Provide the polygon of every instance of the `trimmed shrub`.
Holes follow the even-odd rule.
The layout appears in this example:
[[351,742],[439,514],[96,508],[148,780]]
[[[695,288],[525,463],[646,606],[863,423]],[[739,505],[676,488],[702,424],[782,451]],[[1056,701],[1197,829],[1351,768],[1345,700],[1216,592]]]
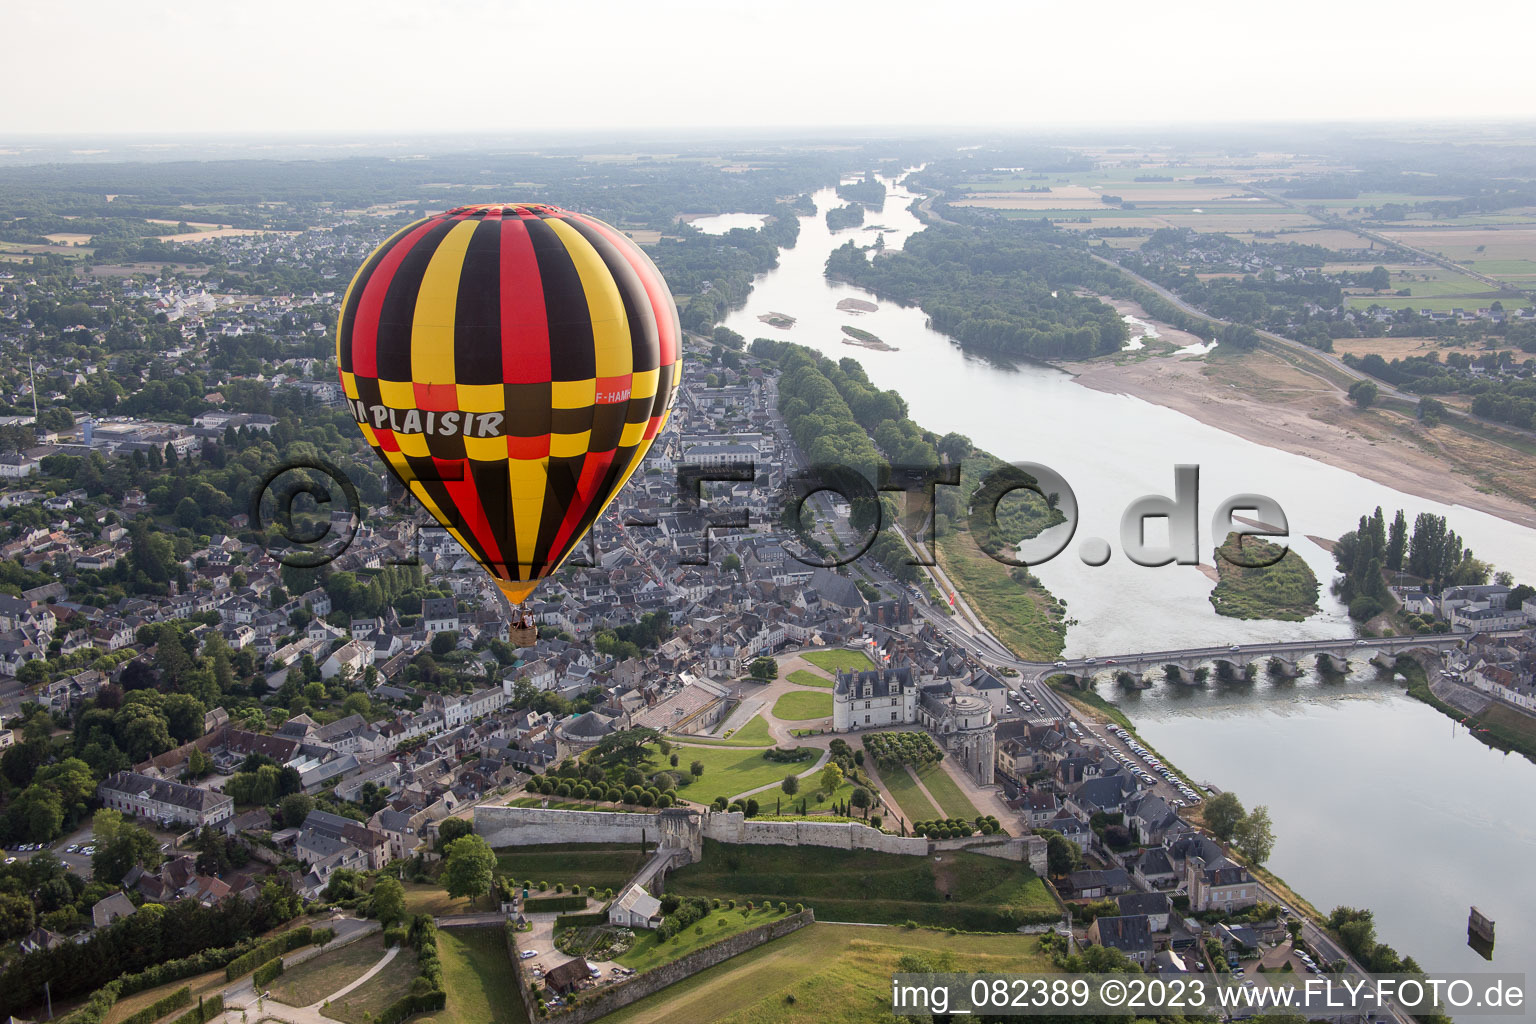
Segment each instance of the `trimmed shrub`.
[[277,957],[258,967],[254,972],[252,977],[254,986],[262,987],[267,985],[276,978],[282,975],[284,971],[284,962],[281,957]]
[[123,1019],[122,1024],[150,1024],[174,1010],[191,1004],[192,998],[189,987],[183,987]]
[[335,935],[332,929],[313,929],[307,925],[287,932],[261,943],[249,951],[229,962],[226,967],[226,979],[232,981],[266,963],[273,958],[316,941],[327,942]]

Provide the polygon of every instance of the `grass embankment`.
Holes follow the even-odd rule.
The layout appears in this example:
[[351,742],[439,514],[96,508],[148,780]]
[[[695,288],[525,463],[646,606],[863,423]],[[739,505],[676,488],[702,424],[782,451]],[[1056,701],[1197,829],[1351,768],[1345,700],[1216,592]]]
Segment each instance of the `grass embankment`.
[[935,800],[940,803],[944,818],[959,818],[969,821],[973,820],[981,814],[942,766],[936,764],[917,771],[917,776]]
[[798,685],[822,688],[831,688],[835,685],[832,679],[805,669],[798,669],[788,673],[786,677],[787,681]]
[[[763,750],[697,746],[675,744],[672,750],[679,755],[679,768],[686,773],[692,761],[697,760],[704,764],[704,775],[681,792],[684,797],[699,803],[708,803],[716,796],[733,797],[761,787],[780,783],[786,775],[803,773],[815,764],[815,756],[793,763],[772,761],[763,756]],[[643,770],[649,772],[660,771],[664,762],[652,760]],[[830,695],[809,694],[806,696],[823,696],[830,703]],[[830,705],[826,713],[830,716]]]
[[898,804],[898,812],[905,816],[908,827],[916,821],[927,821],[944,817],[919,788],[907,768],[903,767],[878,773],[889,794]]
[[[1256,537],[1243,538],[1233,531],[1215,551],[1215,563],[1220,579],[1209,598],[1218,614],[1234,618],[1302,621],[1318,611],[1319,583],[1310,566],[1293,550],[1282,551],[1281,547]],[[1268,562],[1274,563],[1252,568],[1243,566]]]
[[518,881],[546,881],[552,886],[556,883],[594,886],[600,889],[613,888],[617,893],[643,866],[650,856],[636,844],[558,844],[504,848],[497,850],[498,872]]
[[832,695],[827,693],[799,691],[789,691],[780,696],[773,706],[772,713],[773,717],[781,721],[808,721],[830,717],[832,713]]
[[757,715],[727,737],[717,739],[710,737],[691,737],[688,743],[701,742],[716,745],[747,747],[765,747],[773,744],[766,720]]
[[[448,997],[445,1009],[417,1020],[422,1024],[527,1024],[527,1017],[516,989],[516,977],[509,958],[504,932],[501,927],[439,929],[438,948]],[[406,977],[407,989],[411,979]]]
[[863,652],[843,649],[804,652],[800,657],[826,672],[834,674],[839,671],[862,671],[874,668],[872,661]]
[[1536,719],[1500,703],[1492,703],[1480,714],[1471,716],[1439,699],[1429,688],[1426,670],[1411,658],[1399,657],[1396,667],[1408,680],[1407,693],[1452,718],[1469,726],[1472,735],[1485,744],[1496,749],[1516,752],[1536,763]]
[[669,893],[745,900],[803,903],[820,919],[896,924],[911,920],[920,924],[974,931],[1013,931],[1021,924],[1055,918],[1058,908],[1042,880],[1018,863],[961,851],[925,857],[808,847],[726,846],[706,839],[703,861],[675,871],[668,879]]
[[270,991],[278,1001],[293,1007],[303,1007],[316,1003],[359,978],[376,964],[386,954],[382,935],[376,934],[323,953],[285,971],[272,985]]
[[1030,660],[1048,661],[1056,658],[1063,648],[1065,628],[1058,617],[1051,612],[1052,602],[1048,593],[1021,583],[1013,577],[1011,568],[983,553],[963,524],[955,524],[939,536],[935,553],[939,566],[954,584],[988,630],[1018,656]]
[[1048,972],[1054,969],[1035,936],[954,934],[928,930],[876,929],[816,923],[699,973],[604,1019],[615,1024],[795,1024],[871,1024],[890,1020],[890,976],[902,968],[903,957],[920,957],[921,966],[935,970],[1000,973]]
[[[656,932],[639,932],[631,949],[616,958],[616,962],[642,973],[675,960],[685,955],[750,929],[789,916],[778,911],[778,903],[757,906],[754,910],[744,913],[744,904],[738,900],[738,908],[715,910],[665,943],[657,942]],[[794,903],[787,903],[789,914],[794,913]]]

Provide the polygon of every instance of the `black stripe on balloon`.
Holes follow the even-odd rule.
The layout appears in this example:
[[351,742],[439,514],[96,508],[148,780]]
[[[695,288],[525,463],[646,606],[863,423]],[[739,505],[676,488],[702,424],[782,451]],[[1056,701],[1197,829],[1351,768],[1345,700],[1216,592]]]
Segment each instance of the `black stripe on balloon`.
[[470,238],[461,268],[455,311],[453,357],[455,383],[473,385],[498,384],[503,383],[500,312],[500,237],[503,221],[498,218],[481,220]]
[[447,476],[451,478],[457,467],[449,466],[440,470],[431,457],[406,456],[406,461],[416,481],[422,486],[436,507],[442,511],[447,518],[443,525],[453,527],[463,539],[468,552],[483,563],[490,561],[486,551],[479,539],[468,528],[457,503],[450,494],[446,485],[440,477]]
[[588,444],[589,451],[598,452],[611,451],[617,447],[621,438],[629,403],[620,404],[600,404],[595,406],[592,419],[592,429]]
[[628,322],[632,345],[633,370],[637,373],[655,368],[660,359],[659,334],[655,314],[651,306],[644,282],[633,266],[616,245],[591,225],[573,217],[566,221],[591,244],[600,257],[617,285]]
[[568,541],[566,551],[553,551],[553,542],[568,511],[581,501],[577,487],[586,460],[586,455],[568,457],[551,457],[547,464],[547,474],[543,505],[533,556],[535,567],[533,574],[536,579],[543,571],[553,568],[574,545],[574,541]]
[[560,237],[543,219],[526,219],[526,224],[537,262],[544,296],[550,343],[551,379],[557,381],[580,381],[594,378],[596,374],[595,345],[590,309],[576,266]]
[[375,250],[357,274],[341,318],[338,336],[338,355],[339,367],[342,372],[354,372],[352,333],[362,295],[370,279],[390,250],[398,241],[418,226],[420,222],[413,222],[397,232]]
[[500,552],[501,564],[494,564],[487,557],[486,564],[493,574],[509,580],[517,579],[516,535],[510,491],[510,473],[506,460],[481,462],[472,459],[468,464],[475,484],[479,501],[494,541]]
[[421,284],[429,264],[443,238],[460,222],[456,219],[444,219],[419,240],[405,255],[390,283],[381,307],[377,341],[377,366],[379,379],[397,382],[412,381],[412,340],[414,311]]
[[555,414],[551,411],[552,387],[550,383],[503,384],[505,409],[502,432],[516,437],[539,437],[551,432]]

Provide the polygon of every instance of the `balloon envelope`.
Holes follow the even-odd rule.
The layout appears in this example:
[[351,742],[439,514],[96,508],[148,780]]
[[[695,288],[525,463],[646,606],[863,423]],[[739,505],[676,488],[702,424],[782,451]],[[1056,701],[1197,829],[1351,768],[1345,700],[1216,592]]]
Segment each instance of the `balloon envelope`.
[[493,204],[462,207],[413,223],[382,244],[356,273],[344,300],[338,330],[338,361],[344,395],[369,444],[408,490],[490,572],[511,603],[518,604],[571,552],[641,461],[668,417],[678,379],[681,332],[675,304],[655,264],[627,236],[599,220],[544,204]]

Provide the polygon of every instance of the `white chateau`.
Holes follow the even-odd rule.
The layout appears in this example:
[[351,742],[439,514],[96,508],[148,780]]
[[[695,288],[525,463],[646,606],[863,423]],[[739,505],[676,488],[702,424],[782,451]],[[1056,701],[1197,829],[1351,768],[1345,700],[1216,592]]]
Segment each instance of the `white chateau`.
[[983,786],[994,782],[995,738],[993,704],[964,684],[945,681],[920,686],[910,666],[837,673],[833,693],[833,730],[838,733],[916,724],[932,732],[941,744]]

